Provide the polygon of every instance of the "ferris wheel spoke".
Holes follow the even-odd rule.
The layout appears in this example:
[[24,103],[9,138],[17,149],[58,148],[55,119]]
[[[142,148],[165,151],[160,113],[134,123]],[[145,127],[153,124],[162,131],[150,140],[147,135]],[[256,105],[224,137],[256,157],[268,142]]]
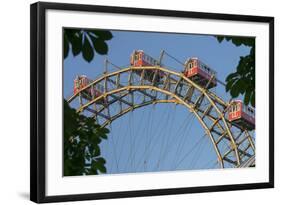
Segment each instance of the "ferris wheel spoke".
[[174,165],[175,166],[177,159],[176,161],[177,157],[177,156],[181,156],[183,148],[184,148],[184,146],[189,139],[190,138],[189,134],[192,126],[193,125],[193,121],[194,117],[192,114],[191,117],[190,122],[186,125],[184,130],[181,135],[180,141],[177,150],[176,148],[176,153],[175,155],[176,157],[174,161],[175,162]]
[[195,155],[193,159],[193,161],[190,167],[192,168],[190,169],[196,169],[196,166],[199,161],[200,161],[200,157],[202,156],[204,150],[205,150],[207,143],[208,145],[207,141],[208,139],[204,137],[203,141],[201,142],[199,148],[197,149],[197,153]]
[[175,167],[175,169],[177,169],[189,155],[198,147],[200,143],[204,138],[206,135],[205,133],[200,139],[199,137],[199,139],[196,143],[189,151],[190,152],[188,152],[183,156],[184,157],[180,159],[180,160]]
[[[157,139],[161,138],[161,142],[159,142],[160,147],[159,150],[158,159],[156,160],[155,167],[153,170],[157,170],[155,169],[159,168],[160,159],[162,154],[167,136],[167,132],[165,133],[164,131],[162,135],[162,132],[160,136],[159,134],[157,137]],[[166,123],[164,123],[166,128],[171,127],[168,125],[172,124],[168,122],[170,122],[171,114],[170,112],[172,111],[169,111],[166,118],[162,120]]]
[[[114,137],[111,138],[113,145],[113,150],[114,156],[114,160],[116,164],[117,173],[118,171],[119,173],[119,168],[118,164],[117,155],[116,145]],[[111,124],[110,126],[111,131],[112,129]]]

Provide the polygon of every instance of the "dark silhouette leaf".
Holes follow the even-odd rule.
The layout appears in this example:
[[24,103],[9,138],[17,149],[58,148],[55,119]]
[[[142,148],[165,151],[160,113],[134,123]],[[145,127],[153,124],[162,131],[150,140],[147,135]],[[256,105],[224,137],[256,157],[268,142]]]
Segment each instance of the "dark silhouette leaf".
[[85,60],[89,62],[93,59],[94,55],[94,52],[92,47],[88,39],[88,38],[85,37],[84,39],[84,43],[82,49],[82,53]]
[[230,81],[231,80],[236,79],[236,77],[240,74],[236,73],[232,73],[228,75],[226,79],[226,81]]
[[64,35],[64,57],[65,59],[68,55],[69,49],[69,44],[68,39],[66,35]]
[[255,92],[252,92],[251,100],[251,104],[254,108],[255,106]]
[[105,30],[85,29],[87,30],[75,29],[64,29],[64,57],[65,59],[68,55],[70,47],[71,48],[73,55],[76,56],[80,54],[82,51],[82,57],[88,62],[89,62],[94,59],[95,49],[98,54],[104,55],[108,53],[108,46],[106,42],[104,42],[113,38],[112,32]]
[[101,154],[100,149],[98,146],[96,146],[94,152],[93,156],[96,157],[100,155]]
[[100,165],[99,167],[99,171],[102,173],[106,173],[106,167],[104,165]]
[[97,161],[102,164],[105,164],[106,162],[103,158],[99,157],[95,159],[97,160]]
[[113,38],[113,34],[112,36],[111,32],[103,30],[92,30],[94,31],[88,30],[93,33],[99,38],[105,40],[110,40]]
[[234,98],[238,97],[240,91],[239,88],[239,84],[237,83],[235,83],[232,87],[230,91],[231,96]]
[[238,97],[240,93],[241,94],[244,95],[244,103],[247,104],[251,103],[251,104],[254,108],[255,104],[255,50],[255,38],[251,37],[240,37],[220,36],[215,36],[220,43],[224,40],[232,42],[233,44],[237,46],[241,46],[242,45],[251,47],[250,54],[245,56],[241,56],[237,66],[236,68],[236,72],[229,74],[226,79],[226,91],[230,93],[233,98]]
[[89,37],[91,38],[95,49],[99,54],[103,55],[107,54],[108,50],[108,47],[106,43],[101,38],[97,38],[92,36]]
[[232,85],[237,81],[234,79],[229,79],[231,80],[227,81],[226,88],[226,92],[227,92],[231,89]]
[[105,164],[106,160],[99,155],[101,154],[99,144],[103,140],[97,133],[104,135],[107,135],[102,131],[107,131],[99,125],[94,122],[93,119],[76,113],[75,109],[70,108],[67,102],[65,100],[64,105],[64,175],[67,176],[85,175],[102,173],[106,172]]
[[245,96],[244,98],[244,102],[247,106],[249,104],[252,93],[250,90],[246,90]]
[[80,52],[81,54],[82,48],[82,35],[77,35],[79,36],[75,36],[72,41],[72,52],[74,56],[77,56]]
[[222,36],[217,36],[217,40],[221,43],[224,39],[224,37]]

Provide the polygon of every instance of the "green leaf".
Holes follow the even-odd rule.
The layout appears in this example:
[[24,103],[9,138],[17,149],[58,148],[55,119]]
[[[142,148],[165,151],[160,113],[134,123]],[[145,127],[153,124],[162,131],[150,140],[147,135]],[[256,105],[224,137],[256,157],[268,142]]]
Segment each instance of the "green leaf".
[[77,56],[80,52],[81,54],[82,48],[82,35],[77,35],[79,36],[75,36],[72,41],[72,52],[74,56]]
[[106,167],[104,165],[100,165],[98,168],[101,173],[106,173]]
[[87,37],[85,35],[84,42],[82,49],[83,58],[87,61],[89,62],[93,59],[94,55],[94,52],[92,47]]
[[245,39],[241,38],[238,37],[239,38],[235,37],[229,37],[228,39],[233,41],[231,42],[237,46],[241,46],[243,44],[243,40]]
[[64,35],[64,58],[67,58],[69,50],[69,43],[68,39],[66,35]]
[[240,78],[237,82],[237,86],[239,90],[240,95],[241,94],[244,94],[246,91],[247,85],[245,83],[243,78]]
[[101,157],[99,157],[95,159],[99,162],[99,163],[104,164],[106,163],[105,159]]
[[102,30],[86,29],[88,30],[74,29],[64,29],[64,57],[65,59],[68,55],[70,47],[74,56],[75,56],[79,55],[82,51],[82,55],[84,59],[88,62],[89,62],[94,58],[95,50],[100,54],[103,55],[108,53],[108,45],[104,42],[113,38],[113,36],[111,32],[110,31]]
[[217,36],[217,40],[219,41],[220,44],[224,39],[224,37],[222,36]]
[[92,36],[91,37],[95,50],[100,54],[103,55],[107,54],[108,50],[108,47],[107,44],[104,42],[105,41],[99,38],[96,38]]
[[106,162],[103,158],[100,157],[95,159],[96,160],[95,167],[102,173],[106,173],[106,169],[104,165]]
[[254,108],[255,104],[255,38],[251,37],[244,37],[224,36],[215,36],[220,43],[224,40],[231,42],[235,45],[237,46],[241,46],[242,45],[251,47],[251,49],[249,55],[243,56],[241,56],[237,66],[236,68],[236,72],[229,74],[226,79],[226,88],[225,88],[227,92],[230,92],[231,96],[234,98],[239,96],[239,94],[244,94],[244,103],[247,104],[251,103],[251,104]]
[[104,139],[107,139],[107,134],[103,132],[99,131],[98,134],[98,136]]
[[227,92],[231,89],[233,85],[236,81],[236,79],[232,79],[228,81],[227,81],[225,89],[226,89],[226,93]]
[[90,32],[95,34],[98,38],[105,40],[109,40],[113,38],[113,36],[111,32],[110,31],[100,30],[89,30]]
[[95,148],[93,156],[96,157],[100,155],[101,154],[100,149],[98,146],[95,146]]
[[244,98],[244,102],[247,106],[249,104],[250,100],[252,94],[250,90],[246,90],[246,92]]
[[238,86],[236,82],[232,87],[230,91],[231,96],[234,98],[238,97],[238,96],[240,92],[239,87],[239,83]]
[[68,38],[71,45],[73,55],[76,56],[81,52],[82,48],[82,35],[81,30],[71,29],[65,29],[64,31]]
[[235,72],[236,73],[232,73],[227,76],[226,81],[229,81],[239,76],[239,74]]
[[109,134],[110,130],[106,128],[103,128],[102,131],[107,134],[108,132]]
[[[69,104],[64,100],[64,172],[63,170],[65,176],[70,176],[95,174],[104,173],[106,172],[105,163],[105,158],[99,157],[101,153],[100,148],[98,144],[101,142],[101,138],[97,137],[97,132],[106,135],[107,134],[103,132],[108,129],[101,129],[100,125],[95,124],[94,120],[85,116],[76,113],[75,109],[70,108]],[[97,157],[96,159],[92,158]]]
[[254,108],[255,106],[255,92],[252,92],[251,100],[251,104]]

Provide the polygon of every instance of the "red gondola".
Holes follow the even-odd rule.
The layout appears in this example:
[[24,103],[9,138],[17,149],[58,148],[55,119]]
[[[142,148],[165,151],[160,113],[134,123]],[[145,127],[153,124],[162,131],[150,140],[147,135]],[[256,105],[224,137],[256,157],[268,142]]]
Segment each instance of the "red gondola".
[[246,129],[251,130],[255,129],[255,109],[249,106],[244,105],[241,100],[235,100],[233,101],[232,101],[229,109],[228,116],[229,121],[241,127]]
[[[97,97],[101,96],[104,90],[103,88],[104,87],[99,84],[95,85],[95,87],[90,87],[86,89],[81,92],[82,97],[86,98],[87,99],[97,98]],[[83,75],[79,76],[77,76],[74,80],[74,94],[76,94],[81,90],[92,82],[92,80],[88,79],[87,76]],[[103,103],[103,100],[100,100],[96,103]]]
[[[155,66],[159,65],[159,62],[153,58],[146,54],[145,54],[143,50],[134,50],[132,54],[131,53],[130,64],[131,66],[136,67]],[[156,70],[146,70],[144,77],[144,79],[148,80],[148,81],[152,82],[154,74]],[[163,78],[165,75],[166,74],[162,71],[158,71],[158,73],[155,80],[157,82],[159,82],[161,78]],[[142,70],[140,71],[136,71],[137,74],[141,76]]]
[[185,62],[185,66],[184,75],[199,85],[206,87],[209,81],[211,80],[212,76],[214,76],[211,82],[209,83],[208,88],[212,88],[216,86],[217,84],[216,76],[216,72],[209,67],[198,59],[199,58],[190,58]]

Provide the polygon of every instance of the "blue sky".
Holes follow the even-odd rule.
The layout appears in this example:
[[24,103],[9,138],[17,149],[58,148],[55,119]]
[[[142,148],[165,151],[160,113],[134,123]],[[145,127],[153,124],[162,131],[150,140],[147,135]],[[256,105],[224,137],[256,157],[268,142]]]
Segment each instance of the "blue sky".
[[[111,132],[108,140],[102,143],[102,155],[107,161],[106,165],[108,173],[118,173],[152,171],[164,171],[213,168],[216,160],[212,147],[207,137],[201,137],[204,133],[204,131],[194,117],[185,107],[169,104],[164,105],[148,106],[127,114],[112,123],[109,128]],[[212,68],[217,71],[217,78],[223,82],[229,73],[234,72],[240,57],[248,54],[250,49],[244,46],[236,47],[232,43],[224,41],[220,44],[213,36],[163,33],[141,32],[111,31],[114,37],[108,42],[109,50],[107,57],[111,62],[121,67],[128,66],[130,54],[136,49],[142,49],[151,56],[157,59],[163,49],[178,59],[183,62],[190,57],[197,57]],[[81,55],[74,57],[70,54],[64,61],[64,98],[71,96],[73,88],[73,80],[75,76],[83,74],[93,79],[102,74],[105,56],[96,54],[93,61],[89,63],[84,60]],[[182,66],[165,56],[163,63],[178,72],[182,71]],[[223,99],[228,100],[230,95],[226,94],[223,86],[219,86],[213,90]]]

